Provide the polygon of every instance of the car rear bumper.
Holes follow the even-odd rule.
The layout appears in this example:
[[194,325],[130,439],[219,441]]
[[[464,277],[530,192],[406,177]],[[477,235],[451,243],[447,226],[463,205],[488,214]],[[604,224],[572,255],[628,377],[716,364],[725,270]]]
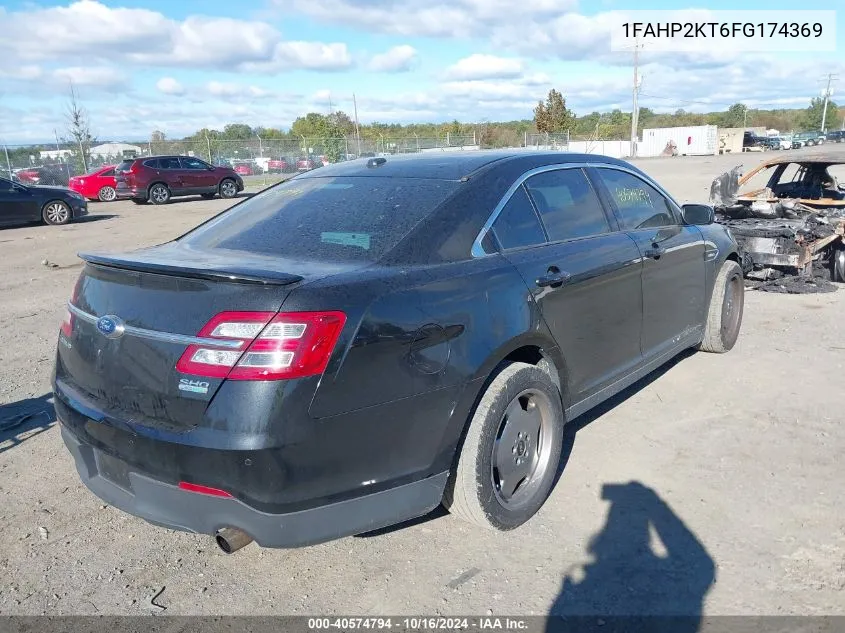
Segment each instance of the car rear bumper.
[[79,440],[63,423],[62,438],[72,455],[83,483],[99,498],[115,507],[158,526],[195,533],[212,535],[225,527],[235,527],[247,533],[262,547],[289,548],[311,545],[373,530],[426,514],[440,504],[448,472],[376,493],[300,511],[281,514],[272,514],[259,511],[234,498],[225,498],[185,491],[174,485],[159,481],[139,472],[135,472],[125,463]]
[[117,187],[115,190],[117,199],[144,198],[148,197],[145,189],[136,187],[128,188],[130,187]]

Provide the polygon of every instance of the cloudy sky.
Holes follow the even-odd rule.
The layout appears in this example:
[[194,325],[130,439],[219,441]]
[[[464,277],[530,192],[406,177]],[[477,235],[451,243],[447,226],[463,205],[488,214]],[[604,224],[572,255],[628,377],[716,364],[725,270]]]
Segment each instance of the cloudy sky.
[[[46,140],[65,127],[64,111],[69,81],[75,84],[100,139],[142,140],[157,128],[172,138],[231,122],[286,128],[298,116],[309,111],[328,112],[331,107],[352,113],[352,93],[356,94],[361,122],[475,121],[529,118],[536,101],[556,86],[577,114],[631,107],[632,54],[610,51],[610,27],[625,20],[625,12],[637,8],[678,9],[681,1],[657,0],[646,5],[638,0],[274,0],[133,0],[64,2],[5,0],[0,7],[0,139],[8,143]],[[673,54],[643,52],[641,103],[658,111],[723,109],[739,100],[751,107],[802,107],[822,90],[821,77],[828,72],[841,73],[833,92],[845,103],[845,12],[841,11],[837,23],[837,53],[735,53],[725,49]],[[711,10],[734,9],[796,9],[792,0],[709,1],[687,6]],[[800,4],[805,9],[832,9],[830,0],[808,0]]]

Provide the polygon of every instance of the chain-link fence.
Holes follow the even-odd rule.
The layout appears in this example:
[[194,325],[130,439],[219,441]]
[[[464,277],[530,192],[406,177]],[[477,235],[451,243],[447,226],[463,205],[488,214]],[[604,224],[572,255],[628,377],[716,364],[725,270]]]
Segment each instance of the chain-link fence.
[[554,150],[567,151],[569,146],[570,138],[569,131],[561,133],[525,133],[524,147],[544,151]]
[[[62,143],[34,145],[0,145],[0,173],[26,184],[67,185],[69,178],[130,158],[141,156],[170,155],[195,156],[216,165],[229,165],[243,176],[293,173],[336,162],[373,156],[444,151],[473,151],[491,145],[476,135],[456,135],[448,133],[442,136],[423,137],[419,136],[363,138],[352,136],[341,138],[288,137],[283,139],[254,137],[235,140],[206,136],[180,140],[171,140],[161,137],[141,142],[108,142],[86,147]],[[525,134],[524,139],[514,139],[508,146],[520,146],[541,150],[567,150],[570,135],[566,134]]]

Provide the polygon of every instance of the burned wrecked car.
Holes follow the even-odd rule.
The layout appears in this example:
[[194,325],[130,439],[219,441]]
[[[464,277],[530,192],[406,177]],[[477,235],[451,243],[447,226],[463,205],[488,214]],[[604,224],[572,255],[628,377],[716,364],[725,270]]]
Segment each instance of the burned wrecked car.
[[[782,155],[768,159],[744,175],[739,166],[715,179],[712,183],[710,197],[716,212],[716,220],[730,229],[742,249],[742,265],[746,277],[753,280],[764,281],[790,275],[817,277],[822,272],[834,281],[845,282],[845,190],[836,176],[845,180],[845,152],[828,152],[809,155]],[[759,176],[768,176],[765,186],[754,188],[748,184]]]

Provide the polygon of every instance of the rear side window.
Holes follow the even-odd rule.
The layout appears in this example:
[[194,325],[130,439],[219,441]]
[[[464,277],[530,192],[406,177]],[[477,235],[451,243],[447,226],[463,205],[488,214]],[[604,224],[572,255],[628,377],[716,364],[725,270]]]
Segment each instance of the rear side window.
[[101,173],[101,176],[106,177],[114,176],[115,174],[115,169],[110,169]]
[[603,182],[607,188],[620,214],[624,228],[631,230],[662,227],[677,224],[668,202],[665,197],[643,180],[629,173],[613,169],[599,168],[598,171]]
[[144,162],[143,164],[147,167],[154,169],[159,169],[160,167],[160,160],[158,159],[152,159]]
[[453,181],[404,178],[363,177],[294,179],[270,188],[238,205],[183,237],[181,241],[193,247],[204,249],[223,249],[283,257],[335,261],[375,261],[398,244],[407,233],[458,189],[462,184]]
[[178,157],[164,157],[159,159],[159,169],[168,169],[177,170],[182,168]]
[[601,203],[581,169],[567,169],[544,172],[528,179],[525,184],[545,226],[550,242],[586,237],[606,233],[611,229]]
[[211,166],[196,158],[190,157],[184,157],[181,159],[182,165],[185,169],[202,170],[207,169]]
[[524,188],[520,186],[514,193],[504,207],[493,225],[493,231],[502,248],[506,249],[523,247],[540,244],[546,241],[542,226]]

